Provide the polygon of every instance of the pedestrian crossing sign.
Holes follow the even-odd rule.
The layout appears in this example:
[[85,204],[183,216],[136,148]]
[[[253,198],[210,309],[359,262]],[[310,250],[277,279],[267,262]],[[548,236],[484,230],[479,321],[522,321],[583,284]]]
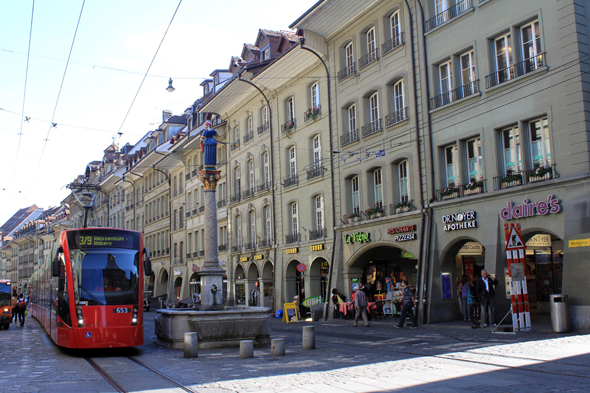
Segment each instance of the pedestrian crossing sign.
[[526,246],[523,241],[520,231],[517,231],[517,228],[511,227],[513,228],[507,228],[510,230],[506,243],[506,251],[524,249],[526,249]]

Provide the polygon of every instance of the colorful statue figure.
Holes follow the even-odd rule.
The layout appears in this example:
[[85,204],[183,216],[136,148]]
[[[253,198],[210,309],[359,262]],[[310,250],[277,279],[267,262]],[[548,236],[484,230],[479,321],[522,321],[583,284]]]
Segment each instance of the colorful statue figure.
[[218,134],[214,129],[210,129],[210,123],[207,121],[206,126],[207,128],[202,132],[201,139],[201,148],[204,153],[204,166],[215,167],[217,162],[216,161],[216,150],[217,142],[214,137]]

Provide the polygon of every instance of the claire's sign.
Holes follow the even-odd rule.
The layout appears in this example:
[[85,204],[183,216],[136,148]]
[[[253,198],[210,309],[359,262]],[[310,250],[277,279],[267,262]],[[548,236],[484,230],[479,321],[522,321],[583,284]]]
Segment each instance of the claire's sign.
[[549,194],[546,201],[532,202],[525,198],[522,205],[514,204],[512,202],[508,202],[506,207],[505,207],[500,210],[500,218],[504,220],[510,220],[520,218],[559,213],[562,209],[559,198],[558,200],[552,195]]

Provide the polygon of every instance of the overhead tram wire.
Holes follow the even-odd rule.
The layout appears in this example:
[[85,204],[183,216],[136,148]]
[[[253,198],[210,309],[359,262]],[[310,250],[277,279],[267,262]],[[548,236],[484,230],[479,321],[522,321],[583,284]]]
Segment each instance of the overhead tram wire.
[[183,0],[180,0],[168,25],[161,40],[151,61],[146,71],[138,89],[126,114],[118,131],[120,133],[130,112],[139,93],[155,59],[167,34],[172,23]]
[[28,78],[29,63],[30,57],[30,53],[32,37],[33,22],[34,18],[35,0],[33,0],[32,3],[31,19],[28,45],[27,54],[27,59],[26,63],[25,76],[23,96],[21,116],[20,128],[16,153],[15,162],[12,180],[11,189],[14,189],[14,183],[18,166],[18,161],[21,141],[23,133],[24,113],[26,98],[26,94]]
[[67,60],[59,90],[48,131],[38,163],[34,173],[32,179],[31,185],[28,190],[26,196],[27,198],[33,185],[41,163],[47,144],[51,130],[54,126],[54,119],[58,104],[61,93],[67,72],[68,66],[71,56],[76,38],[82,15],[85,3],[85,0],[83,0],[81,9],[77,23]]

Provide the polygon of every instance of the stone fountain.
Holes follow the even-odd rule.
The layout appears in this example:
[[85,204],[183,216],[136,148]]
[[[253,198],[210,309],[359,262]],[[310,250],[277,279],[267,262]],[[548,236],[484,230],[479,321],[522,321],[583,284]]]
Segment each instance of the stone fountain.
[[256,345],[270,345],[270,331],[269,326],[270,308],[264,307],[223,307],[223,279],[224,269],[219,267],[218,254],[216,192],[216,186],[220,176],[220,171],[216,169],[216,147],[217,143],[214,137],[217,133],[208,127],[202,134],[204,155],[204,169],[198,174],[205,187],[205,251],[205,258],[204,265],[201,271],[201,304],[199,310],[187,309],[161,309],[157,310],[155,329],[157,337],[156,344],[171,348],[183,349],[185,332],[197,332],[200,349],[233,346],[239,346],[240,340],[253,340]]

